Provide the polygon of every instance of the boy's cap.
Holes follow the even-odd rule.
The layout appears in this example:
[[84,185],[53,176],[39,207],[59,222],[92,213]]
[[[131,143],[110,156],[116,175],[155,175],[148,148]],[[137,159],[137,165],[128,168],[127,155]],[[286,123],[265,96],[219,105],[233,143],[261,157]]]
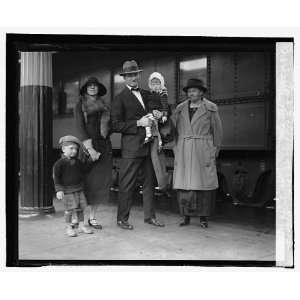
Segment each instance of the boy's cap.
[[70,145],[68,144],[74,143],[78,145],[80,147],[82,144],[80,140],[76,137],[71,135],[66,135],[68,136],[64,136],[59,139],[59,143],[60,147]]

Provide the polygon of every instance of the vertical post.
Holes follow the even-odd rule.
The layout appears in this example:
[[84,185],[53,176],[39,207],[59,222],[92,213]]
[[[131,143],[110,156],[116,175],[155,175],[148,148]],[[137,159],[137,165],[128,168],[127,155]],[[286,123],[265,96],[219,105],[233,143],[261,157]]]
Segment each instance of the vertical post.
[[292,267],[294,263],[293,252],[293,108],[294,104],[293,87],[293,43],[284,42],[276,43],[276,266]]
[[52,88],[53,84],[52,79],[52,53],[48,52],[21,52],[21,70],[19,102],[20,102],[20,126],[19,130],[20,166],[20,214],[33,214],[50,213],[54,212],[52,196],[52,175],[52,154]]

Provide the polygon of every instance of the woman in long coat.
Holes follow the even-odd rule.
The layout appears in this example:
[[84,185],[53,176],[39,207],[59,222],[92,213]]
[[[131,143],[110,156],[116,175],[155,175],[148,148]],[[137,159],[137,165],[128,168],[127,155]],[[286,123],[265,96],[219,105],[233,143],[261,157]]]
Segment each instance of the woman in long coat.
[[218,155],[222,137],[222,126],[217,107],[215,104],[203,97],[206,88],[200,79],[189,79],[186,86],[183,89],[187,94],[188,99],[177,106],[173,118],[177,133],[174,149],[175,154],[173,183],[174,189],[178,190],[178,197],[180,212],[183,217],[183,221],[180,226],[189,225],[191,216],[200,216],[200,224],[203,228],[208,226],[208,217],[213,211],[215,203],[215,191],[218,187],[218,181],[216,167],[216,159]]
[[76,127],[80,135],[78,137],[83,143],[87,149],[92,160],[93,160],[93,164],[85,179],[85,184],[84,189],[88,204],[90,207],[90,212],[89,225],[97,229],[102,229],[102,226],[96,221],[96,212],[100,203],[108,199],[110,194],[110,189],[112,181],[112,148],[110,138],[110,109],[108,105],[104,103],[103,99],[100,97],[106,94],[106,88],[96,79],[98,78],[90,77],[80,90],[81,96],[76,106],[74,111]]

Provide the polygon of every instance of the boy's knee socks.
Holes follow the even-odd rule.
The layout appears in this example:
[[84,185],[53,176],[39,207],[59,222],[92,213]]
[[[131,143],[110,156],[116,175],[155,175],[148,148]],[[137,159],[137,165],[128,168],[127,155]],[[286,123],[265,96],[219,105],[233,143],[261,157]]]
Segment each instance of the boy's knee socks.
[[84,214],[82,209],[80,207],[79,209],[75,209],[76,213],[77,213],[78,221],[79,222],[83,222],[84,218]]
[[69,210],[64,212],[65,222],[67,223],[71,223],[72,221],[72,212],[73,211]]

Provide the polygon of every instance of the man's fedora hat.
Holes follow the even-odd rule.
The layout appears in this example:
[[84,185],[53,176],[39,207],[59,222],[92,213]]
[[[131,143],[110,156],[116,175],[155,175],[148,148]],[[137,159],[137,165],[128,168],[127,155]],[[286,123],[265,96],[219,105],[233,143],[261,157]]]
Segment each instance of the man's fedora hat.
[[104,96],[106,94],[107,90],[104,85],[100,83],[96,77],[89,77],[87,81],[85,83],[81,88],[80,90],[80,94],[82,95],[86,94],[87,90],[87,86],[90,84],[96,84],[98,87],[98,96]]
[[123,76],[127,74],[138,73],[144,71],[141,69],[139,69],[137,62],[134,60],[130,60],[132,61],[125,61],[123,65],[123,70],[120,74],[120,76]]
[[207,89],[204,84],[202,80],[198,79],[197,79],[192,78],[188,80],[186,85],[187,86],[183,87],[183,91],[186,92],[190,88],[197,88],[203,91],[204,92],[208,91],[207,90]]

